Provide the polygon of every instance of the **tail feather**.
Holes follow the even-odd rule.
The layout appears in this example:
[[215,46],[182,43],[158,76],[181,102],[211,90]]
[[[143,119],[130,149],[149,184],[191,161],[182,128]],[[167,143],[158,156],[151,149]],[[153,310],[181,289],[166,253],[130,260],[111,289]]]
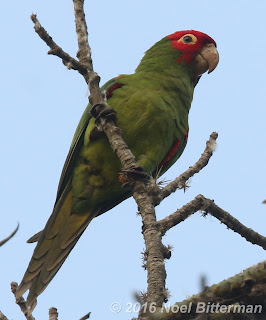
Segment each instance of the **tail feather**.
[[[60,246],[62,250],[66,249],[76,238],[81,236],[81,235],[85,230],[88,225],[88,224],[95,215],[91,213],[91,214],[88,222],[88,216],[86,216],[82,224],[82,221],[81,216],[78,220],[76,214],[71,215],[68,220],[68,224],[65,224],[64,228],[61,234],[61,242],[60,240],[61,245]],[[76,232],[77,233],[73,233],[72,228],[75,228]]]
[[34,265],[39,263],[43,260],[39,260],[43,257],[46,256],[47,252],[48,252],[52,242],[51,240],[47,240],[44,235],[38,242],[33,254],[33,258],[32,264],[29,265],[31,271],[31,268],[34,268]]
[[35,273],[39,271],[42,266],[44,262],[43,259],[39,259],[38,257],[38,260],[36,259],[33,260],[33,258],[30,264],[29,265],[28,269],[29,273]]
[[37,295],[33,298],[35,299],[32,299],[30,303],[27,301],[27,305],[29,306],[28,314],[31,315],[32,311],[33,311],[37,304]]
[[29,313],[31,314],[37,304],[37,298],[46,288],[58,271],[66,259],[68,255],[75,245],[81,235],[80,233],[80,236],[76,239],[77,240],[70,245],[64,253],[64,255],[61,255],[57,262],[59,262],[55,265],[54,263],[50,268],[44,266],[39,272],[38,276],[34,278],[30,285],[28,297],[27,295],[27,304],[29,307]]
[[26,271],[29,271],[25,275],[23,279],[24,283],[29,282],[37,276],[40,272],[43,266],[43,261],[33,261],[33,263],[36,262],[38,262],[38,265],[30,266],[31,268]]
[[27,240],[27,243],[33,243],[39,241],[40,238],[43,231],[42,229],[41,231],[40,231],[32,236],[32,237]]
[[98,214],[98,210],[92,210],[86,214],[71,214],[72,200],[72,192],[69,187],[69,190],[62,195],[57,204],[42,233],[34,251],[31,260],[23,278],[16,292],[16,296],[17,298],[21,296],[29,289],[29,293],[27,298],[27,302],[31,314],[37,303],[37,298],[44,290],[60,268],[82,234],[85,230],[92,218]]

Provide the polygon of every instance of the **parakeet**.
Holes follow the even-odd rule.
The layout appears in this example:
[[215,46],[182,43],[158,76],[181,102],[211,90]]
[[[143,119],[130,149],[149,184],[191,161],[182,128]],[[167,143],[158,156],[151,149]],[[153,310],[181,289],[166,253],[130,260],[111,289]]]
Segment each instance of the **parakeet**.
[[[181,155],[186,145],[188,136],[188,117],[195,87],[201,75],[207,71],[212,72],[218,64],[219,58],[215,41],[206,34],[192,30],[187,30],[174,33],[165,37],[152,46],[144,55],[134,74],[126,75],[121,75],[109,81],[102,87],[102,91],[105,95],[109,106],[117,112],[117,126],[122,129],[122,136],[136,158],[137,165],[144,168],[147,173],[153,175],[159,172],[163,174]],[[94,119],[90,114],[91,105],[88,105],[83,114],[74,135],[62,172],[53,211],[43,231],[32,238],[31,242],[38,240],[27,270],[16,292],[16,296],[20,297],[29,289],[27,300],[30,312],[35,308],[37,301],[37,296],[41,294],[53,278],[92,219],[112,208],[131,195],[130,190],[121,187],[123,182],[119,177],[121,170],[121,165],[117,157],[111,148],[105,134],[98,131]]]

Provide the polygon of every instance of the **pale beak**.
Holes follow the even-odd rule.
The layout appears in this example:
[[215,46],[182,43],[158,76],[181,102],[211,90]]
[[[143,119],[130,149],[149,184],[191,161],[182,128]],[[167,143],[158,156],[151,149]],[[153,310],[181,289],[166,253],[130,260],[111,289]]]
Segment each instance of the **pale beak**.
[[197,76],[199,76],[204,73],[208,70],[208,73],[210,73],[215,69],[218,64],[219,60],[219,54],[214,44],[210,43],[204,46],[196,57],[195,61],[195,65],[194,69],[196,77]]

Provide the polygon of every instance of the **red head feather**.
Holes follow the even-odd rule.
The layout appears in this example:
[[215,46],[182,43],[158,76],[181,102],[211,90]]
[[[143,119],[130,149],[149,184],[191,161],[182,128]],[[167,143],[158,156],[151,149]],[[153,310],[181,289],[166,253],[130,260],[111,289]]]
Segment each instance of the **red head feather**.
[[206,34],[198,31],[192,30],[186,30],[184,31],[179,31],[167,36],[171,41],[172,47],[182,53],[181,57],[176,61],[181,62],[181,60],[185,61],[186,63],[190,63],[196,55],[197,55],[204,45],[211,43],[215,45],[216,48],[216,42],[210,37]]

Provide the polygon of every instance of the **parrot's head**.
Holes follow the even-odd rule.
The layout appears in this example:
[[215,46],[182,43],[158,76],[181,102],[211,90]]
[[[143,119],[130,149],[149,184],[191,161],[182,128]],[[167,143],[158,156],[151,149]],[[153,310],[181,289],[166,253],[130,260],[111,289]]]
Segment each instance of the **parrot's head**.
[[219,55],[216,46],[216,42],[210,37],[208,35],[198,31],[190,30],[183,31],[179,31],[165,37],[153,45],[146,53],[136,71],[136,72],[140,71],[151,72],[155,71],[163,74],[174,75],[176,74],[183,75],[187,74],[195,85],[202,74],[207,71],[210,73],[215,69],[219,61]]
[[165,37],[170,40],[171,46],[174,50],[177,50],[179,55],[177,59],[177,63],[187,65],[191,68],[193,75],[196,79],[206,72],[210,73],[215,69],[219,61],[219,56],[218,52],[216,48],[216,42],[210,37],[206,34],[198,31],[192,30],[187,30],[183,31],[179,31]]

